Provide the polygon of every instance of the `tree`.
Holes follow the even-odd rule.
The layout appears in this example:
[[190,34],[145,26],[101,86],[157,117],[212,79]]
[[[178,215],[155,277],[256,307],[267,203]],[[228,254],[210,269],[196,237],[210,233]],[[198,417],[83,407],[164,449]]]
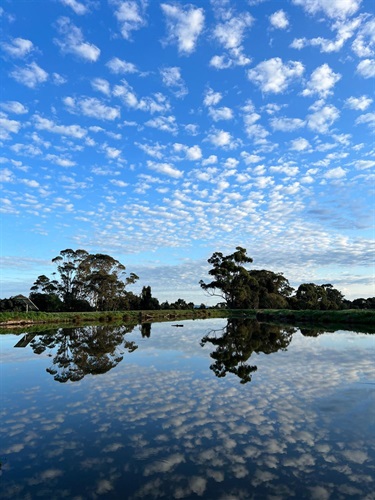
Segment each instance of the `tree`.
[[82,261],[89,255],[87,251],[80,249],[74,250],[70,249],[66,249],[61,251],[59,255],[52,259],[52,262],[57,265],[57,270],[60,276],[60,281],[57,281],[57,289],[61,299],[63,300],[66,305],[75,300],[84,298],[83,285],[78,275],[78,270]]
[[295,295],[290,302],[293,308],[298,309],[329,310],[335,310],[345,308],[344,296],[330,284],[317,285],[313,283],[304,283],[299,286]]
[[239,377],[241,383],[243,384],[251,381],[253,372],[257,371],[257,366],[248,363],[253,353],[259,353],[270,354],[282,350],[286,350],[290,342],[295,329],[291,328],[284,329],[278,326],[262,324],[253,319],[242,319],[232,318],[227,320],[227,325],[220,332],[219,337],[217,331],[213,331],[202,338],[201,343],[202,347],[208,343],[212,344],[217,349],[210,354],[211,358],[216,361],[210,367],[217,377],[225,377],[227,373],[231,373]]
[[266,270],[253,270],[249,272],[257,281],[259,285],[259,308],[279,309],[288,307],[288,298],[294,289],[289,285],[289,281],[284,277],[282,273],[276,273]]
[[96,375],[104,373],[115,367],[123,358],[126,349],[131,354],[138,346],[132,341],[126,341],[124,337],[128,333],[133,330],[133,326],[124,325],[120,327],[91,326],[53,330],[45,335],[38,336],[31,341],[31,347],[36,354],[41,354],[47,349],[53,352],[52,359],[52,366],[45,370],[57,381],[62,383],[79,381],[87,375]]
[[160,305],[158,299],[152,297],[151,287],[149,286],[144,286],[142,289],[140,303],[140,309],[145,310],[156,310],[160,309]]
[[29,297],[32,301],[38,308],[39,310],[47,312],[54,312],[63,311],[64,305],[60,298],[54,293],[43,293],[33,292],[29,294]]
[[[57,305],[60,299],[63,304],[62,310],[69,311],[102,310],[113,310],[128,302],[126,295],[125,287],[135,282],[139,277],[133,273],[125,278],[125,266],[111,256],[104,254],[90,254],[86,251],[81,249],[75,250],[67,249],[62,251],[51,261],[57,265],[58,277],[51,280],[45,275],[39,276],[31,288],[32,294],[36,294],[39,301],[44,302],[48,310]],[[42,298],[41,294],[50,296]]]
[[209,273],[215,279],[207,284],[200,280],[200,286],[212,296],[218,296],[224,299],[228,308],[233,309],[242,309],[257,308],[259,301],[259,285],[256,279],[252,276],[250,271],[243,266],[254,261],[246,255],[246,249],[240,247],[236,247],[236,251],[232,254],[225,256],[220,252],[215,252],[208,261],[213,266]]
[[125,287],[129,284],[134,283],[139,277],[133,273],[123,280],[126,267],[111,256],[104,254],[89,254],[80,262],[77,272],[77,280],[83,290],[84,298],[88,300],[94,309],[99,310],[115,310],[119,304],[119,299],[125,292]]

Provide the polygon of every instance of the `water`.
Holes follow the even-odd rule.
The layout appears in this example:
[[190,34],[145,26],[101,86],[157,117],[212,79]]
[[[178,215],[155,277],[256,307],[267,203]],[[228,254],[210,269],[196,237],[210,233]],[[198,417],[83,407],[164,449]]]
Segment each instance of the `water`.
[[1,335],[1,373],[0,497],[6,499],[148,499],[264,499],[375,499],[375,335],[347,331],[317,332],[260,325],[253,321],[215,320],[182,321],[183,328],[162,323],[133,328],[107,326],[52,330],[45,334]]

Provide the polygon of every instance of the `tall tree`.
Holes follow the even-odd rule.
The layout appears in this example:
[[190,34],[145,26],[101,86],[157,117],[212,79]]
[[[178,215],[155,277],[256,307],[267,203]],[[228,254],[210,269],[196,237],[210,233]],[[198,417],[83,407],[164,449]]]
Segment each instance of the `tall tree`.
[[160,309],[160,305],[158,299],[153,297],[152,296],[151,286],[144,286],[142,289],[140,300],[140,309],[145,310],[156,310]]
[[66,249],[61,251],[59,255],[52,259],[52,262],[57,265],[57,270],[60,276],[57,287],[59,296],[68,307],[69,304],[73,305],[76,300],[84,299],[83,285],[78,276],[78,270],[82,261],[89,255],[87,251],[80,249],[74,250],[70,249]]
[[86,251],[81,249],[75,250],[67,249],[62,251],[51,261],[57,265],[57,277],[51,280],[45,275],[39,276],[31,288],[32,294],[38,294],[38,299],[41,293],[55,296],[62,300],[64,310],[89,310],[93,308],[99,310],[113,310],[120,307],[127,301],[125,287],[137,280],[138,276],[132,273],[125,278],[125,266],[111,256],[104,254],[90,254]]
[[249,272],[257,281],[259,285],[259,308],[268,308],[273,309],[288,308],[288,298],[294,289],[289,285],[289,281],[284,277],[282,273],[275,273],[264,269],[262,270],[253,270]]
[[233,309],[242,309],[257,308],[259,303],[259,285],[257,281],[251,274],[251,273],[244,265],[253,262],[252,258],[246,255],[246,249],[241,247],[236,247],[236,251],[232,254],[225,256],[220,252],[215,252],[208,261],[212,266],[208,274],[214,277],[213,281],[209,283],[205,283],[201,279],[200,285],[209,295],[221,297],[226,303],[228,308]]
[[111,256],[104,254],[89,254],[80,262],[77,275],[79,282],[82,286],[84,291],[85,297],[96,310],[114,310],[118,306],[119,300],[124,294],[126,286],[135,282],[139,277],[133,273],[125,278],[125,266]]

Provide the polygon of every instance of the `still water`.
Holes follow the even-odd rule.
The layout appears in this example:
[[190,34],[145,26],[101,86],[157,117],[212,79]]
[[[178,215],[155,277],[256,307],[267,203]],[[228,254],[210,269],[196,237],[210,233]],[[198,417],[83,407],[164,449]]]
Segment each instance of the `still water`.
[[1,362],[0,383],[1,420],[0,439],[0,497],[6,499],[189,499],[197,498],[218,500],[243,499],[375,499],[375,335],[345,331],[328,332],[264,325],[248,320],[212,319],[180,322],[178,326],[166,323],[129,327],[97,326],[52,330],[38,334],[0,335]]

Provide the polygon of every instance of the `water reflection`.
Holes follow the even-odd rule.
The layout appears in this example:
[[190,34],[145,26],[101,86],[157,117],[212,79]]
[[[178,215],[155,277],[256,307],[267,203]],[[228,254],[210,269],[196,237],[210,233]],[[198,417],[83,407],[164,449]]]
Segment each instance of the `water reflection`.
[[213,330],[200,341],[202,346],[210,343],[217,347],[210,355],[215,361],[210,367],[214,372],[217,377],[225,377],[228,372],[236,375],[240,378],[240,382],[244,384],[251,381],[252,373],[257,370],[257,366],[248,364],[248,361],[253,353],[258,353],[270,354],[282,350],[286,350],[291,341],[293,333],[297,332],[295,327],[283,328],[277,325],[262,324],[252,319],[228,319],[227,325],[223,328],[219,330]]
[[[314,338],[279,326],[259,325],[248,320],[214,320],[184,321],[184,328],[173,328],[170,323],[154,323],[150,326],[126,327],[89,327],[55,331],[36,338],[0,337],[3,384],[1,388],[0,425],[0,498],[12,500],[49,499],[189,499],[245,500],[250,499],[374,499],[375,428],[374,381],[375,337],[343,331]],[[83,370],[91,356],[91,373],[102,373],[99,377],[86,377],[75,383],[59,384],[44,372],[65,345],[76,366]],[[251,383],[240,385],[238,375],[227,370],[228,376],[219,379],[207,367],[218,360],[210,355],[221,351],[224,359],[237,358],[237,364],[258,365],[258,370]],[[116,367],[104,373],[95,369],[96,365],[106,367],[122,357]],[[126,346],[140,346],[130,356],[125,352]],[[28,348],[13,349],[20,339]],[[234,365],[222,362],[224,370]],[[83,345],[76,346],[79,337]]]
[[52,366],[45,370],[53,376],[56,381],[63,383],[70,381],[74,382],[82,379],[89,374],[94,375],[106,373],[117,365],[123,358],[124,351],[132,352],[138,347],[134,341],[125,341],[124,336],[133,330],[133,326],[124,326],[116,327],[105,325],[107,326],[87,326],[76,328],[62,328],[31,340],[30,344],[35,354],[42,354],[47,350],[53,351]]

